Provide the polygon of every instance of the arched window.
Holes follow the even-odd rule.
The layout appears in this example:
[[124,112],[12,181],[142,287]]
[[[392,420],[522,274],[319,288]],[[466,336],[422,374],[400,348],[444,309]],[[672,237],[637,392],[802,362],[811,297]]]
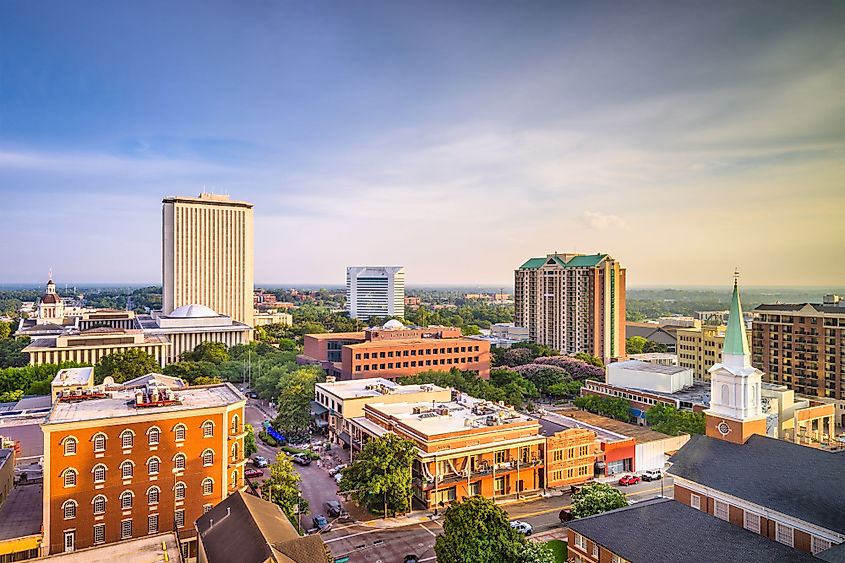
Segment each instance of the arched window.
[[133,447],[134,439],[134,434],[131,430],[127,429],[120,433],[122,447],[124,449]]
[[174,467],[178,470],[184,470],[186,463],[186,458],[184,454],[178,453],[173,457],[174,463]]
[[159,500],[160,490],[158,487],[150,487],[147,492],[147,498],[148,504],[153,505],[158,504]]
[[133,493],[130,491],[124,491],[120,496],[121,509],[128,509],[132,508],[133,500]]
[[72,500],[68,500],[63,503],[62,508],[64,516],[64,519],[71,519],[76,518],[77,510],[77,505],[76,501]]
[[231,475],[231,485],[233,488],[237,487],[238,481],[238,471],[234,470]]
[[160,459],[156,457],[152,457],[147,460],[148,475],[155,475],[159,473],[160,469]]
[[212,421],[208,420],[202,424],[203,437],[212,437],[214,430],[214,425]]
[[728,384],[723,384],[721,387],[721,403],[726,406],[731,406],[730,395],[730,390]]
[[186,492],[186,485],[182,482],[177,482],[174,488],[175,494],[175,500],[184,500]]
[[93,498],[92,502],[93,508],[93,514],[97,515],[105,513],[106,507],[106,497],[103,495],[98,495]]
[[69,455],[75,455],[77,451],[77,439],[71,436],[69,436],[64,439],[64,455],[68,456]]
[[239,457],[239,444],[238,442],[234,442],[231,449],[232,456],[232,460],[237,461]]
[[232,434],[236,434],[238,433],[239,423],[239,416],[236,414],[232,416],[231,423],[232,428],[231,431]]
[[175,441],[184,441],[186,436],[186,426],[180,423],[174,427],[175,437]]
[[147,429],[148,441],[148,445],[158,445],[160,438],[160,429],[154,426]]
[[202,458],[203,466],[209,466],[213,465],[214,453],[212,449],[206,449],[202,454]]
[[122,462],[120,466],[122,478],[124,479],[133,478],[133,473],[134,463],[129,460],[125,460],[127,461]]
[[76,486],[77,482],[77,471],[71,468],[69,468],[64,471],[63,475],[64,487],[72,487]]
[[209,495],[213,493],[213,479],[207,478],[202,481],[202,487],[203,495]]
[[105,481],[106,477],[106,466],[102,464],[99,464],[94,467],[92,471],[95,484],[96,483],[101,483]]
[[93,438],[93,444],[94,452],[101,452],[105,451],[106,447],[106,435],[102,433],[97,433]]

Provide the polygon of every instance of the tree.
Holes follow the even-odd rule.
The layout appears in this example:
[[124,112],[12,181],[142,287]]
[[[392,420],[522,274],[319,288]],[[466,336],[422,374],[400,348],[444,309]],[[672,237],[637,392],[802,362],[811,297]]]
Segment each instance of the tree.
[[555,556],[551,549],[548,548],[545,543],[527,541],[524,545],[521,551],[519,559],[519,563],[555,563],[556,561]]
[[244,453],[247,458],[258,452],[254,430],[253,426],[250,424],[245,424],[246,431],[246,435],[244,439]]
[[498,563],[521,563],[526,539],[510,525],[507,513],[492,501],[480,496],[473,496],[453,503],[446,511],[443,526],[443,533],[436,537],[435,548],[437,559],[440,563],[486,563],[494,561]]
[[585,485],[578,491],[572,495],[572,514],[577,518],[581,518],[624,507],[628,505],[625,495],[616,489],[604,483],[590,483]]
[[470,324],[462,327],[461,330],[463,336],[480,335],[481,334],[480,327],[474,324]]
[[181,378],[191,383],[198,379],[205,377],[217,377],[219,369],[216,364],[206,361],[181,361],[177,363],[168,365],[164,368],[163,373],[168,376]]
[[298,514],[307,513],[308,507],[307,501],[301,498],[299,487],[300,476],[296,471],[290,458],[283,452],[279,452],[274,462],[269,468],[270,477],[261,484],[262,495],[279,506],[291,521],[296,525]]
[[191,385],[209,385],[221,383],[222,379],[218,377],[212,376],[200,376],[195,378],[191,381]]
[[0,368],[11,367],[22,367],[27,366],[29,362],[27,353],[22,352],[23,348],[30,344],[30,337],[23,337],[21,338],[12,338],[0,339]]
[[583,382],[578,380],[574,380],[563,383],[555,384],[549,387],[546,391],[550,396],[558,398],[569,397],[578,397],[580,394],[580,390],[583,385]]
[[581,397],[576,398],[573,402],[576,407],[598,414],[626,422],[630,420],[630,404],[626,399],[617,397],[604,397],[592,394],[588,394]]
[[630,355],[631,354],[639,354],[643,353],[644,347],[648,341],[644,337],[638,336],[634,336],[626,339],[626,353]]
[[180,360],[184,362],[209,362],[213,364],[220,364],[230,360],[230,355],[226,347],[223,343],[217,342],[205,341],[197,345],[193,351],[186,351],[181,354]]
[[655,431],[670,435],[678,435],[682,433],[693,434],[704,434],[706,426],[705,417],[703,413],[699,413],[688,411],[679,411],[673,406],[660,403],[650,408],[646,413],[646,419],[650,427]]
[[602,368],[605,367],[604,363],[601,359],[597,357],[584,352],[579,352],[575,354],[574,353],[573,358],[584,362],[591,365]]
[[277,386],[279,393],[276,399],[278,414],[272,425],[289,439],[306,437],[312,421],[310,403],[314,399],[315,385],[319,369],[311,366],[300,368],[283,376]]
[[390,433],[366,443],[361,451],[344,471],[339,487],[341,491],[352,491],[352,497],[363,506],[375,513],[382,513],[385,518],[388,513],[407,512],[411,498],[411,464],[416,455],[416,448],[413,442]]
[[97,383],[102,383],[105,377],[111,376],[116,383],[122,383],[133,378],[160,371],[160,365],[156,359],[142,350],[135,348],[130,348],[123,351],[110,354],[101,358],[94,370]]
[[12,331],[12,327],[10,323],[4,322],[0,322],[0,339],[6,339],[10,336]]
[[666,344],[651,341],[647,341],[643,348],[643,353],[663,353],[667,352],[668,348]]

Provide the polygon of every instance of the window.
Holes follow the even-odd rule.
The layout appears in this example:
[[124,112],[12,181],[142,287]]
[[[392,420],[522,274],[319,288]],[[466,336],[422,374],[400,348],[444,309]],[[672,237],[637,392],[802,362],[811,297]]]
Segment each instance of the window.
[[66,437],[64,441],[64,455],[66,456],[71,455],[75,455],[77,451],[77,442],[76,438],[72,437]]
[[93,437],[93,442],[94,452],[101,452],[105,451],[106,445],[106,438],[105,434],[99,433]]
[[205,504],[207,505],[203,505],[203,514],[207,513],[212,509],[212,505],[210,504]]
[[592,555],[594,558],[598,558],[599,556],[599,548],[597,544],[593,543],[592,550]]
[[93,527],[93,542],[96,544],[104,543],[105,539],[105,524],[95,524]]
[[563,450],[554,450],[552,453],[552,461],[557,462],[562,461],[563,457]]
[[133,474],[133,463],[128,460],[123,462],[122,462],[120,467],[121,469],[121,474],[123,479],[127,479],[132,478]]
[[237,487],[238,479],[238,474],[237,470],[234,470],[231,475],[231,484],[233,488]]
[[64,483],[64,487],[72,487],[76,486],[77,482],[77,472],[73,469],[66,469],[63,476]]
[[507,452],[503,450],[499,450],[501,451],[496,451],[494,454],[494,462],[497,463],[504,463],[506,460],[506,454]]
[[715,499],[714,510],[714,515],[718,518],[727,521],[729,520],[729,505],[726,503]]
[[239,425],[239,417],[236,413],[232,418],[231,423],[231,432],[232,434],[236,434],[238,433]]
[[120,496],[121,509],[125,510],[126,509],[131,509],[133,502],[133,493],[130,491],[124,491]]
[[814,555],[822,551],[829,549],[831,546],[831,541],[820,538],[812,535],[811,542],[811,550]]
[[186,484],[180,482],[175,485],[174,491],[175,489],[175,500],[184,500],[186,492]]
[[701,499],[699,495],[691,494],[690,498],[691,506],[692,508],[700,510],[701,508]]
[[102,464],[97,464],[93,469],[93,477],[95,483],[101,483],[105,481],[106,475],[106,466]]
[[121,539],[131,538],[132,534],[132,521],[133,520],[130,519],[121,521]]
[[121,440],[122,448],[126,449],[127,448],[132,448],[134,440],[134,436],[131,430],[126,429],[120,434]]
[[174,456],[174,465],[177,470],[185,470],[186,459],[184,454],[180,453]]
[[154,534],[158,532],[158,514],[153,514],[148,516],[148,534]]
[[210,478],[205,478],[202,483],[202,490],[204,495],[209,495],[213,493],[213,480]]
[[147,430],[148,440],[148,445],[158,445],[160,440],[160,429],[157,427],[152,427]]
[[77,503],[73,500],[68,500],[63,503],[62,508],[64,516],[64,519],[71,519],[76,518],[77,510]]
[[785,544],[792,547],[794,542],[793,529],[792,527],[784,525],[780,523],[776,523],[776,540],[781,543]]
[[157,487],[150,487],[147,492],[147,501],[149,505],[153,505],[158,504],[159,500],[160,493],[160,489]]
[[151,475],[157,475],[160,470],[160,462],[159,458],[155,457],[150,457],[147,462],[148,474]]
[[481,482],[476,482],[471,484],[469,488],[469,494],[473,496],[482,494],[481,493]]
[[175,523],[177,528],[180,528],[184,526],[184,509],[180,509],[175,511]]
[[612,555],[611,563],[626,563],[628,562],[619,556],[614,554],[615,555]]
[[106,507],[106,497],[102,495],[98,495],[92,500],[93,510],[93,514],[97,515],[105,513]]
[[233,461],[237,461],[239,458],[239,446],[238,442],[234,442],[231,449],[232,459]]
[[186,428],[184,424],[179,424],[174,427],[175,437],[175,441],[184,441],[186,436]]
[[575,546],[579,549],[587,551],[586,550],[586,539],[581,535],[576,533],[575,536]]
[[760,516],[751,512],[745,511],[744,514],[744,528],[748,530],[756,533],[760,533]]
[[203,466],[209,466],[213,465],[214,453],[212,449],[206,449],[202,454],[202,458]]
[[496,493],[500,493],[504,491],[505,485],[505,478],[503,477],[497,477],[494,481],[494,490]]

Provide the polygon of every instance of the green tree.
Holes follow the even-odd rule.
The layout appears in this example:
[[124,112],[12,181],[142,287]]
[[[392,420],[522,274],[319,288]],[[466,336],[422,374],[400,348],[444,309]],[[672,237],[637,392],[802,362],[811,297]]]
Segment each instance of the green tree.
[[388,513],[407,512],[411,498],[411,464],[417,452],[414,443],[391,433],[367,442],[361,451],[344,471],[339,487],[343,491],[351,491],[354,499],[374,513],[380,513],[386,518]]
[[13,391],[8,391],[0,393],[0,403],[15,402],[19,401],[23,396],[23,390],[18,389]]
[[230,355],[226,347],[223,343],[217,342],[206,341],[199,344],[191,351],[182,352],[180,360],[190,362],[209,362],[213,364],[220,364],[230,360]]
[[453,503],[446,511],[443,523],[443,533],[436,537],[435,548],[437,559],[440,563],[521,563],[526,541],[521,534],[510,526],[507,513],[492,501],[480,496],[473,496]]
[[12,331],[12,327],[10,323],[4,322],[0,322],[0,339],[6,339],[10,337]]
[[218,377],[212,376],[200,376],[195,378],[191,381],[191,385],[209,385],[221,383],[222,379]]
[[28,365],[29,361],[27,353],[22,352],[23,348],[30,344],[30,337],[23,337],[21,338],[12,338],[0,339],[0,368],[13,367],[23,367]]
[[278,387],[278,395],[276,399],[278,414],[272,425],[289,439],[306,437],[312,421],[310,403],[314,397],[315,384],[321,371],[317,368],[309,366],[300,368],[288,373],[279,380]]
[[646,413],[646,420],[651,429],[655,431],[670,435],[678,435],[682,433],[693,434],[704,434],[706,426],[705,417],[703,413],[699,413],[688,411],[679,411],[673,406],[660,403],[650,408]]
[[300,477],[291,460],[284,452],[279,452],[274,462],[269,467],[270,477],[261,484],[262,497],[273,502],[279,506],[293,524],[297,526],[297,505],[299,514],[307,513],[308,509],[307,500],[301,498],[299,487]]
[[574,358],[589,364],[599,367],[605,367],[604,363],[601,359],[597,357],[584,352],[579,352],[573,355]]
[[643,348],[643,353],[666,353],[668,348],[666,344],[651,341],[647,341]]
[[245,424],[246,431],[246,435],[244,439],[244,453],[247,458],[258,452],[254,430],[253,426],[250,424]]
[[461,327],[462,335],[464,336],[481,335],[480,327],[474,324],[469,324]]
[[625,495],[616,489],[604,483],[590,483],[585,485],[578,491],[572,495],[572,515],[578,518],[581,518],[624,507],[628,505]]
[[640,336],[634,336],[626,339],[626,353],[630,355],[631,354],[639,354],[643,353],[643,349],[648,341],[644,338]]
[[588,394],[577,398],[572,402],[575,406],[593,413],[609,417],[626,422],[630,420],[630,404],[626,399],[617,397],[604,397],[592,394]]
[[547,547],[545,543],[533,542],[529,541],[524,544],[520,553],[519,560],[520,563],[556,563],[555,555],[549,547]]
[[123,351],[110,354],[101,358],[95,368],[95,376],[97,383],[102,383],[105,377],[111,376],[116,383],[122,383],[133,378],[160,371],[160,366],[156,359],[142,350],[135,348],[130,348]]
[[551,386],[546,390],[547,394],[557,398],[570,397],[578,397],[580,394],[580,390],[584,383],[582,380],[573,380],[563,383],[555,384]]
[[216,364],[206,361],[180,361],[180,362],[167,365],[163,370],[163,374],[173,377],[179,377],[191,383],[200,378],[205,377],[218,377],[219,368]]

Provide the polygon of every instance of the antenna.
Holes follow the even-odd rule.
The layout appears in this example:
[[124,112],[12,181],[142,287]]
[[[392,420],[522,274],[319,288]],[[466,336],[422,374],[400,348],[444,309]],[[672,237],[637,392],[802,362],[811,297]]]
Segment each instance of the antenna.
[[734,285],[736,286],[738,283],[739,271],[738,266],[735,267],[734,276]]

